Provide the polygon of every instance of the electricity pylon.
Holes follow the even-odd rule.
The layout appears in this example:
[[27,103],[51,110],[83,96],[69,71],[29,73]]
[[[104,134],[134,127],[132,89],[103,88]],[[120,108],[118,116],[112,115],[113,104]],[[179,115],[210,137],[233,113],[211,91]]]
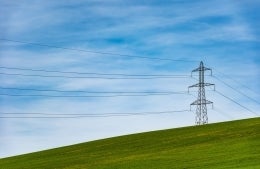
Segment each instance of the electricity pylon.
[[205,86],[214,86],[214,91],[215,89],[215,85],[210,83],[204,83],[204,72],[208,70],[210,70],[212,76],[212,70],[209,68],[204,67],[202,60],[199,67],[195,69],[191,72],[191,77],[194,72],[199,72],[199,83],[193,85],[188,87],[188,89],[194,87],[198,87],[198,95],[197,100],[190,104],[190,106],[197,105],[196,112],[195,124],[198,125],[208,124],[207,108],[207,104],[212,104],[213,107],[213,102],[206,100],[205,91]]

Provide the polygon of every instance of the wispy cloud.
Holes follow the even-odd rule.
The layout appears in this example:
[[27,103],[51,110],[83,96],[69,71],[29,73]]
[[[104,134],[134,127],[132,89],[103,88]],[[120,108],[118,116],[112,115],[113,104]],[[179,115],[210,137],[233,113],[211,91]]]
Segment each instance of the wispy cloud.
[[[0,10],[4,13],[0,16],[0,38],[4,38],[59,46],[63,47],[150,57],[196,60],[204,60],[207,66],[215,68],[219,71],[229,74],[241,83],[247,85],[259,94],[259,62],[259,33],[255,28],[257,24],[255,18],[259,17],[259,13],[254,7],[260,4],[255,1],[246,2],[212,0],[208,1],[159,1],[155,0],[147,2],[114,0],[108,1],[85,0],[75,1],[34,1],[29,3],[25,1],[9,1],[1,0]],[[180,126],[193,125],[194,113],[190,112],[165,115],[137,116],[97,118],[69,119],[0,119],[0,124],[4,131],[0,133],[1,137],[1,157],[12,155],[79,142],[118,135]],[[179,62],[159,61],[112,55],[106,55],[66,50],[1,41],[0,66],[67,71],[109,73],[142,74],[190,74],[190,70],[198,66],[198,63],[190,62]],[[189,104],[196,98],[188,95],[173,95],[171,96],[136,97],[100,98],[86,98],[82,99],[72,98],[21,98],[0,96],[1,112],[27,113],[121,113],[189,109]],[[128,80],[124,79],[113,80],[95,79],[49,78],[10,76],[0,75],[2,86],[14,87],[71,90],[111,91],[180,91],[187,90],[187,86],[197,82],[193,79],[188,78],[180,79]],[[215,102],[215,106],[225,113],[219,114],[213,110],[209,110],[210,122],[251,117],[250,113],[213,92],[208,92],[209,99]],[[219,82],[213,78],[207,77],[207,81],[216,83],[217,89],[257,111],[259,107]],[[221,75],[213,69],[213,73],[258,100],[260,96],[250,91],[228,78]],[[19,71],[1,69],[1,72],[12,73],[22,73]],[[33,72],[23,71],[24,74],[46,74],[42,72]],[[252,15],[244,11],[251,10],[258,14]],[[47,73],[51,75],[58,75],[53,73]]]

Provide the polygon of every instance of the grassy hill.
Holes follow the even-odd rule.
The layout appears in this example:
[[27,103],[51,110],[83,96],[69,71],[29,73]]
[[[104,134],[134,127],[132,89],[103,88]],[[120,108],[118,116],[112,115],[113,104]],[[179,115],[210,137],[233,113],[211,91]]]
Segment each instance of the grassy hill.
[[1,169],[54,169],[64,168],[65,169],[78,169],[82,168],[87,169],[150,169],[199,168],[222,168],[220,169],[235,168],[260,168],[260,118],[242,120],[198,126],[173,129],[158,131],[130,135],[100,140],[64,147],[24,155],[1,159],[0,164]]

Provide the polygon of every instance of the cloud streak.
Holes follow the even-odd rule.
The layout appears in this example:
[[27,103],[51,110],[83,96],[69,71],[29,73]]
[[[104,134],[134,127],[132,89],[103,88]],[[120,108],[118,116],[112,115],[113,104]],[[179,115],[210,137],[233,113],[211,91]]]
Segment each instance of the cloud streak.
[[[212,0],[208,1],[160,1],[154,0],[149,2],[112,0],[108,1],[58,1],[35,1],[31,2],[19,1],[12,2],[2,0],[0,4],[0,10],[5,12],[0,17],[0,37],[9,39],[54,45],[63,47],[140,56],[176,59],[199,60],[204,60],[206,65],[213,68],[213,73],[241,91],[246,92],[255,99],[259,99],[259,74],[259,34],[255,29],[256,24],[253,16],[244,12],[251,9],[259,16],[259,12],[252,6],[259,4],[253,0],[246,4],[233,1],[228,2]],[[69,119],[0,119],[1,130],[0,150],[0,156],[3,157],[65,145],[124,134],[191,125],[194,125],[194,112],[185,112],[162,115]],[[189,75],[191,70],[197,67],[199,63],[189,62],[180,62],[160,61],[120,56],[88,53],[0,41],[0,65],[8,67],[86,72],[138,74],[184,74]],[[189,104],[197,98],[187,95],[174,95],[170,96],[134,97],[69,99],[65,98],[21,98],[0,96],[0,112],[25,113],[122,113],[189,109]],[[1,86],[46,89],[104,91],[185,91],[189,85],[196,83],[196,80],[190,78],[176,79],[132,80],[79,79],[25,77],[0,75]],[[213,92],[207,91],[208,99],[215,102],[216,111],[209,109],[209,121],[213,122],[252,117],[253,115]],[[206,80],[216,84],[218,90],[258,112],[259,106],[230,89],[213,78],[207,76]],[[255,93],[251,92],[231,79],[221,75],[218,71],[227,73],[242,84],[248,85]],[[36,72],[7,70],[0,68],[0,72],[32,74]],[[28,90],[26,94],[34,94]],[[61,75],[51,73],[47,75]]]

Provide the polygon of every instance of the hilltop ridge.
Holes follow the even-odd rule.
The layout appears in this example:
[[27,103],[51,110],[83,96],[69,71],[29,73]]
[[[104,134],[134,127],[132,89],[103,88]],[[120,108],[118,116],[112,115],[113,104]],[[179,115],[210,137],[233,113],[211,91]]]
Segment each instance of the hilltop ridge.
[[0,160],[0,168],[9,169],[23,169],[21,168],[44,169],[48,168],[51,169],[81,169],[79,168],[90,169],[162,169],[185,168],[260,168],[260,164],[259,160],[260,154],[260,118],[248,119],[197,126],[188,127],[164,130],[135,134],[88,142],[39,152],[1,159]]

